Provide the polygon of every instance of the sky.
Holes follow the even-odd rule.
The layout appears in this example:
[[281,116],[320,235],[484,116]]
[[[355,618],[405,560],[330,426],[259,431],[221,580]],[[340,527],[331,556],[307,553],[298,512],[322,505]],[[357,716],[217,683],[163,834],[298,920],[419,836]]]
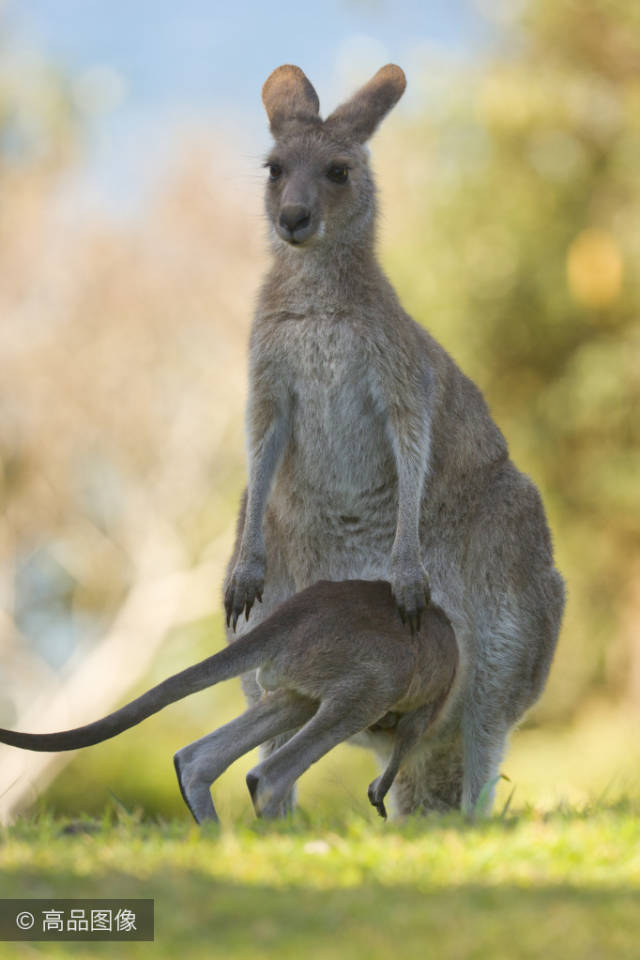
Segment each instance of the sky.
[[7,0],[0,0],[13,51],[42,54],[74,77],[78,96],[95,110],[87,141],[85,180],[106,202],[126,208],[141,190],[151,168],[161,166],[159,158],[168,153],[181,125],[202,121],[225,126],[244,134],[250,150],[262,153],[269,141],[260,100],[260,89],[269,72],[283,62],[300,64],[317,88],[325,112],[387,61],[397,62],[407,71],[410,91],[412,75],[427,57],[468,57],[488,44],[490,29],[480,10],[500,0],[323,0],[322,4],[290,0],[249,0],[242,2],[208,0]]

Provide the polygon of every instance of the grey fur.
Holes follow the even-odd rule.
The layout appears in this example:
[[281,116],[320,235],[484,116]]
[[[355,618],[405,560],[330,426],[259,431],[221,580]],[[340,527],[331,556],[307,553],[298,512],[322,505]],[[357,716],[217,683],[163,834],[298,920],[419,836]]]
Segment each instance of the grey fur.
[[105,718],[77,729],[48,734],[33,734],[0,729],[0,742],[36,751],[71,750],[101,742],[133,726],[176,700],[246,671],[256,669],[263,694],[241,717],[177,752],[174,762],[182,795],[197,822],[217,818],[210,791],[212,783],[236,759],[271,736],[286,734],[301,726],[293,738],[248,774],[247,781],[257,814],[264,816],[278,815],[295,780],[314,762],[342,740],[374,725],[378,736],[388,739],[392,754],[386,771],[369,786],[369,801],[386,817],[384,799],[397,774],[417,744],[435,727],[451,690],[457,670],[458,650],[453,630],[444,613],[432,605],[426,613],[420,630],[410,639],[404,638],[388,583],[349,580],[344,582],[321,582],[284,602],[274,613],[230,647],[173,676]]
[[[225,582],[227,618],[240,633],[293,594],[319,579],[388,579],[402,614],[413,628],[430,596],[451,618],[461,651],[461,669],[447,723],[417,751],[398,778],[396,793],[401,811],[452,807],[475,808],[484,785],[496,776],[509,731],[540,695],[548,674],[564,609],[564,584],[553,563],[551,539],[538,490],[510,461],[505,439],[491,418],[482,395],[437,342],[405,313],[375,256],[375,190],[364,141],[404,91],[403,71],[390,64],[323,123],[309,82],[298,67],[280,67],[265,83],[265,100],[275,138],[266,197],[273,261],[262,285],[250,339],[250,384],[247,417],[249,478],[238,521],[238,535]],[[374,733],[361,738],[385,758],[387,745]],[[242,681],[251,703],[259,692],[250,674]],[[347,167],[345,183],[336,180]]]

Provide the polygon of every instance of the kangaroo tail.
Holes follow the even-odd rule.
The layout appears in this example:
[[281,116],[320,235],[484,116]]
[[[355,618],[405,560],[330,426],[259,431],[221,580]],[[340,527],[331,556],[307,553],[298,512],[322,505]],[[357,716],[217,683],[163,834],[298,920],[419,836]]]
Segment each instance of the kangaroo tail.
[[93,745],[115,736],[138,723],[172,703],[208,687],[259,667],[266,658],[269,641],[275,636],[274,631],[269,630],[265,621],[218,653],[168,678],[119,709],[101,719],[73,729],[47,734],[34,734],[0,728],[0,742],[32,751],[49,752],[65,751]]

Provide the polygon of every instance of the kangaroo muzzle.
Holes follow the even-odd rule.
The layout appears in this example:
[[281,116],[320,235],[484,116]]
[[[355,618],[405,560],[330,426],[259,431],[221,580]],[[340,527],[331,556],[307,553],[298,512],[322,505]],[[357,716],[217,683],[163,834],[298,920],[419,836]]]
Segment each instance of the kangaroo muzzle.
[[294,245],[303,243],[316,232],[316,227],[312,220],[311,211],[307,205],[300,203],[282,205],[276,227],[278,233],[282,239]]

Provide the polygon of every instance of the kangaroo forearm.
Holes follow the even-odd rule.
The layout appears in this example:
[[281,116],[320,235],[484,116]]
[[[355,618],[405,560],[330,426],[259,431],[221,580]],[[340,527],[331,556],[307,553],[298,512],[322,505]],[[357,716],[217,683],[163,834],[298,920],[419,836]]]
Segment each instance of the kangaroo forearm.
[[262,525],[266,505],[276,471],[286,444],[286,419],[281,417],[271,423],[262,439],[256,445],[251,456],[245,523],[240,550],[240,557],[244,559],[264,552]]
[[425,423],[421,436],[415,442],[408,442],[406,438],[397,434],[393,442],[397,473],[398,507],[396,531],[392,555],[399,558],[418,557],[420,552],[419,529],[421,506],[425,482],[428,473],[430,444],[429,429]]
[[398,483],[398,512],[396,529],[392,551],[392,557],[396,559],[420,556],[419,527],[421,496],[424,477],[415,477],[411,483],[406,480]]
[[401,618],[408,621],[412,631],[420,626],[421,612],[429,602],[430,592],[427,575],[422,563],[422,555],[419,528],[424,485],[428,472],[430,445],[430,427],[428,408],[422,416],[410,413],[403,418],[396,417],[396,425],[391,437],[396,463],[398,503],[396,530],[392,549],[390,580]]

